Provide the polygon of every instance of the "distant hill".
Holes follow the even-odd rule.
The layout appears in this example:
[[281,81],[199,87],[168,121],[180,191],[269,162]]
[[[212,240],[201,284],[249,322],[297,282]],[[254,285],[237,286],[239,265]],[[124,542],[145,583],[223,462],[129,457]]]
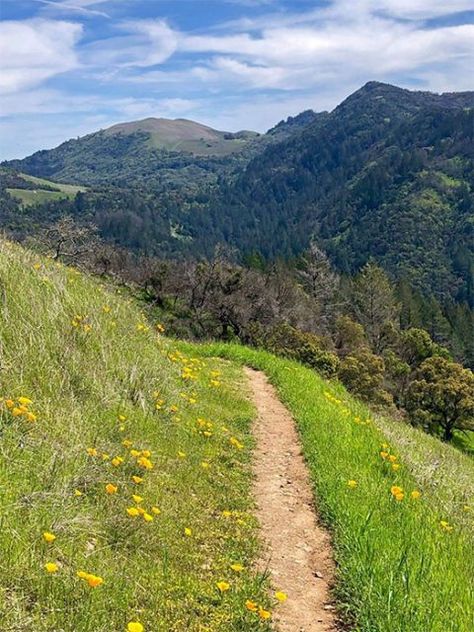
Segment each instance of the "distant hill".
[[117,124],[105,130],[105,136],[126,135],[142,132],[149,134],[149,146],[153,148],[176,152],[181,152],[207,156],[214,155],[225,155],[240,151],[247,142],[259,136],[257,132],[243,131],[235,133],[223,132],[193,121],[185,119],[148,118],[138,121]]
[[474,92],[436,94],[410,91],[378,82],[369,82],[330,112],[316,113],[310,110],[283,121],[264,134],[221,132],[192,121],[155,119],[120,124],[18,161],[3,163],[5,168],[53,180],[88,185],[88,191],[69,201],[52,202],[30,213],[42,220],[21,217],[22,227],[6,195],[0,208],[0,223],[16,227],[16,234],[24,234],[30,224],[67,213],[97,223],[104,238],[127,247],[166,257],[175,254],[210,255],[218,243],[228,243],[243,255],[258,252],[266,259],[294,257],[306,247],[311,238],[317,239],[340,271],[351,274],[373,257],[397,279],[406,279],[412,286],[444,303],[454,300],[474,304]]
[[121,123],[80,138],[68,140],[52,150],[41,150],[22,160],[12,160],[1,164],[5,167],[35,176],[50,178],[60,182],[91,185],[112,184],[120,186],[146,180],[147,186],[186,185],[199,178],[207,182],[213,182],[216,174],[233,167],[252,155],[252,151],[260,136],[257,132],[243,131],[235,133],[219,131],[193,121],[181,119],[148,118],[140,121]]

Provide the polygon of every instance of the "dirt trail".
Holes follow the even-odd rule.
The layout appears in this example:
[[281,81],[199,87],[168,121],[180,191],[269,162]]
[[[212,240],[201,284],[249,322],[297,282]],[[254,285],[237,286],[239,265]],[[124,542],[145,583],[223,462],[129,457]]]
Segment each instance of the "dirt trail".
[[274,615],[275,628],[282,632],[334,632],[338,629],[328,590],[334,578],[334,567],[329,536],[317,523],[307,468],[302,456],[299,439],[293,419],[288,411],[279,400],[276,392],[263,373],[246,368],[258,416],[254,430],[257,445],[255,453],[254,468],[255,479],[254,492],[257,504],[257,516],[261,524],[265,550],[261,565],[270,571],[274,588],[288,593],[288,600],[276,608]]

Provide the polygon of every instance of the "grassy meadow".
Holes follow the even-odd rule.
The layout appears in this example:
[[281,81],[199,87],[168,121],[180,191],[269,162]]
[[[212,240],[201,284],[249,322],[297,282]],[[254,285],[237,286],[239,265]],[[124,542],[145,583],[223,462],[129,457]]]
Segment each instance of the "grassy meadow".
[[275,601],[268,592],[266,579],[251,568],[259,547],[257,526],[251,511],[249,460],[252,446],[249,424],[254,413],[242,391],[241,372],[234,364],[182,355],[157,327],[150,328],[136,307],[114,291],[109,292],[76,271],[42,260],[14,245],[0,241],[0,577],[0,630],[14,632],[142,632],[195,632],[265,630]]
[[[26,174],[21,173],[20,176],[25,180],[27,180],[38,186],[37,189],[6,188],[7,192],[13,197],[19,200],[23,206],[30,206],[41,203],[63,199],[73,199],[78,192],[87,190],[84,187],[68,184],[54,182]],[[57,190],[52,191],[42,188],[45,186],[53,187]]]
[[200,347],[203,356],[219,356],[265,371],[296,420],[313,483],[320,515],[332,531],[338,572],[335,590],[340,610],[351,630],[362,632],[470,632],[474,629],[474,466],[471,458],[434,438],[404,424],[374,417],[364,405],[351,398],[341,385],[324,381],[313,371],[288,360],[279,359],[266,352],[247,349],[237,345],[211,344]]

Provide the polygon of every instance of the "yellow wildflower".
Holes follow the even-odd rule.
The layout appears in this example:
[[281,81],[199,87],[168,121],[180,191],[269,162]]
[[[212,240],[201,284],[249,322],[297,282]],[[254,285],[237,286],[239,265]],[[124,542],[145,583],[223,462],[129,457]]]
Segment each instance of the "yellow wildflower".
[[266,620],[270,618],[271,617],[271,613],[267,610],[266,610],[261,607],[259,607],[258,613],[260,618],[263,620]]
[[118,487],[117,486],[110,483],[108,483],[105,487],[106,493],[111,495],[117,493],[118,489]]
[[388,452],[384,451],[382,451],[381,450],[380,455],[382,459],[386,459],[389,455]]
[[137,517],[139,514],[140,513],[136,507],[130,507],[126,509],[126,510],[129,516],[133,517]]
[[74,494],[77,497],[79,497],[83,495],[83,492],[78,489],[75,489]]
[[47,573],[53,574],[57,572],[58,572],[59,568],[58,564],[57,564],[53,562],[49,562],[45,564],[44,567]]
[[413,490],[410,495],[413,500],[416,500],[420,498],[421,497],[421,493],[417,490]]
[[146,512],[145,512],[142,514],[144,519],[146,522],[150,522],[154,520],[153,516],[150,514]]
[[356,485],[358,484],[356,480],[351,479],[347,481],[347,486],[352,489],[353,489],[358,486]]
[[52,543],[56,538],[56,537],[53,533],[49,532],[44,532],[43,535],[43,539],[48,543]]
[[135,503],[139,504],[140,503],[144,501],[143,497],[134,494],[132,497]]
[[124,439],[122,442],[122,445],[127,449],[132,447],[133,443],[132,441],[128,439]]
[[32,400],[26,397],[23,396],[18,398],[18,402],[23,406],[27,406],[33,403]]
[[97,449],[95,448],[87,448],[87,454],[92,457],[97,457],[98,453]]
[[235,564],[230,565],[230,566],[231,569],[236,572],[240,572],[244,570],[244,566],[240,564],[237,563]]
[[145,469],[153,469],[154,466],[153,465],[151,461],[147,458],[143,456],[137,460],[139,466],[143,467]]
[[141,477],[135,475],[133,476],[132,477],[132,481],[136,484],[140,484],[142,483],[144,479]]
[[201,466],[203,469],[207,469],[211,466],[210,465],[208,462],[204,461],[201,462]]
[[114,467],[118,467],[123,461],[124,459],[118,455],[111,460],[111,462]]
[[245,605],[248,611],[255,612],[258,610],[258,607],[257,603],[251,600],[246,600]]
[[151,509],[151,511],[156,515],[157,515],[161,514],[161,510],[158,507],[154,506]]
[[128,623],[127,628],[127,632],[144,632],[144,627],[141,623],[136,621],[133,621]]
[[221,593],[228,591],[230,588],[230,584],[227,582],[223,581],[219,581],[216,585],[218,589]]
[[452,531],[453,530],[453,526],[448,523],[447,521],[441,520],[440,523],[440,527],[444,530],[448,532]]
[[184,530],[184,534],[189,537],[193,536],[192,535],[192,530],[190,528],[186,527]]
[[396,463],[392,463],[392,467],[391,465],[393,471],[398,471],[400,467],[400,464]]
[[139,457],[141,453],[139,450],[133,449],[131,450],[130,451],[130,455],[135,458]]
[[275,593],[275,597],[279,602],[283,602],[287,600],[287,594],[283,592],[279,591],[278,591],[276,592]]
[[87,583],[88,581],[89,586],[94,588],[101,585],[104,581],[102,577],[90,574],[87,578]]

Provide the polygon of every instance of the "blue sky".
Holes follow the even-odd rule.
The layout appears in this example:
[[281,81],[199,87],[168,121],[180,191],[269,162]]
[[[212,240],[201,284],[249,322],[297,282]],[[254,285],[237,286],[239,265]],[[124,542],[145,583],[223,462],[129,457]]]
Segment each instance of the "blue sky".
[[22,157],[37,150],[52,147],[65,140],[120,122],[148,117],[190,118],[224,130],[254,129],[262,132],[289,115],[311,108],[317,111],[331,108],[368,80],[384,81],[410,88],[440,92],[474,89],[474,0],[51,0],[0,0],[0,158]]

